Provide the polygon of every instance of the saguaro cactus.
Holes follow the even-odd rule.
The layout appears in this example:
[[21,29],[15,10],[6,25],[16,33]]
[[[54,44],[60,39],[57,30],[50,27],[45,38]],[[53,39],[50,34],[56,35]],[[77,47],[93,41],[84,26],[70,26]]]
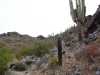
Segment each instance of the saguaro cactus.
[[83,41],[82,40],[81,27],[84,23],[85,17],[86,8],[85,4],[85,0],[75,0],[76,2],[76,8],[74,10],[73,5],[73,1],[71,0],[69,0],[70,9],[70,13],[73,21],[77,24],[78,30],[79,42]]
[[61,37],[59,35],[57,39],[58,52],[58,60],[59,66],[62,66],[62,48],[61,41]]

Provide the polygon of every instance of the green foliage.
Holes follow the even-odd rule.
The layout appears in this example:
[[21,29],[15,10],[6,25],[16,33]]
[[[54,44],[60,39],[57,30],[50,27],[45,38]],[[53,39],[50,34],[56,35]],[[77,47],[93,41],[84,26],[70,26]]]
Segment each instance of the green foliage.
[[3,44],[0,44],[0,75],[3,75],[6,70],[7,72],[8,66],[7,68],[7,63],[11,61],[11,54],[10,50],[3,46]]
[[63,38],[67,36],[71,36],[71,34],[75,33],[76,27],[74,26],[72,26],[68,28],[62,33],[61,37],[62,35],[63,37]]
[[57,39],[58,52],[58,60],[59,66],[62,66],[62,48],[61,41],[61,37],[59,35]]
[[28,45],[25,45],[20,48],[18,50],[15,54],[16,54],[16,58],[18,58],[22,56],[32,55],[33,53],[33,47]]
[[19,50],[15,53],[17,58],[21,57],[22,56],[32,55],[41,56],[45,54],[50,52],[49,49],[52,48],[52,42],[51,41],[47,39],[43,40],[39,40],[39,39],[35,41],[34,42],[34,46],[25,45],[18,49]]
[[69,34],[68,34],[64,37],[64,41],[70,41],[74,38]]
[[21,71],[25,71],[27,69],[27,65],[26,67],[25,63],[21,62],[19,62],[15,63],[16,66],[14,68],[14,70]]
[[87,21],[84,25],[85,29],[86,28],[89,26],[90,22],[91,21]]
[[41,56],[50,52],[49,49],[52,48],[52,42],[50,40],[46,39],[44,40],[36,40],[35,42],[36,44],[34,46],[34,54],[37,56]]

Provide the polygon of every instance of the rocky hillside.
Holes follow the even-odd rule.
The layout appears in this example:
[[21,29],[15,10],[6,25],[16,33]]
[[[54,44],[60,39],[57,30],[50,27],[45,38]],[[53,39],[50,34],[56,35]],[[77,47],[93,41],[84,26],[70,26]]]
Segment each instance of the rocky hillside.
[[22,35],[16,32],[9,32],[1,34],[0,35],[0,43],[7,45],[5,46],[11,49],[13,51],[15,51],[20,47],[24,45],[33,45],[34,44],[34,40],[37,38],[33,37],[32,37],[28,35]]
[[[100,75],[100,13],[99,8],[96,13],[92,16],[90,16],[86,17],[86,21],[84,25],[82,27],[82,36],[83,40],[80,44],[79,41],[79,39],[77,35],[77,27],[72,27],[61,34],[58,34],[61,36],[62,40],[62,66],[59,66],[58,63],[58,58],[57,45],[56,40],[58,35],[54,36],[47,37],[54,41],[54,45],[51,53],[50,54],[46,54],[42,57],[38,57],[33,55],[34,56],[29,56],[23,57],[20,59],[19,60],[15,58],[16,60],[16,61],[14,60],[15,63],[20,61],[26,64],[27,65],[27,69],[23,71],[17,71],[14,69],[16,66],[15,64],[14,67],[11,68],[12,70],[13,71],[9,70],[4,74],[7,75],[22,75],[26,74],[35,75]],[[14,47],[18,48],[16,46],[17,44],[19,48],[20,45],[26,44],[33,45],[34,43],[34,38],[30,37],[26,35],[22,35],[14,33],[10,32],[12,33],[3,34],[0,36],[1,42],[6,44],[6,46],[16,48]],[[40,36],[37,38],[41,38],[44,39],[44,37]]]
[[[62,56],[62,66],[58,66],[57,59],[59,58],[57,58],[58,56],[56,50],[52,56],[49,55],[51,54],[47,54],[42,57],[38,58],[37,57],[31,58],[31,56],[29,56],[25,57],[25,60],[27,61],[32,60],[30,61],[35,61],[29,64],[31,65],[27,65],[28,69],[24,71],[19,71],[11,70],[13,71],[9,70],[8,73],[7,71],[5,75],[9,75],[14,74],[19,75],[23,75],[27,72],[31,75],[100,75],[100,36],[98,35],[97,35],[95,40],[90,42],[88,43],[90,44],[83,44],[85,43],[79,44],[79,42],[72,43],[74,44],[72,45],[67,46],[63,44],[63,41],[62,43],[62,47],[64,52],[65,52]],[[24,61],[23,60],[23,59],[19,60],[18,60],[15,62],[21,61],[26,62]],[[58,49],[55,46],[54,50]],[[90,40],[92,39],[87,38]],[[40,66],[39,67],[39,68],[36,67]],[[92,55],[93,57],[90,56]]]

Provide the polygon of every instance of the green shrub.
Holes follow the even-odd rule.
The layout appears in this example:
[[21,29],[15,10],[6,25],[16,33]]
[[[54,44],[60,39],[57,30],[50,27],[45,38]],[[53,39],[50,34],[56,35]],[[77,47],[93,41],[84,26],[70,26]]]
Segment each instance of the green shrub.
[[52,42],[50,40],[46,39],[44,40],[38,40],[34,41],[34,46],[25,45],[18,49],[16,53],[15,53],[17,58],[18,58],[22,56],[27,56],[32,55],[41,56],[50,52],[50,50],[48,49],[52,48]]
[[14,54],[16,54],[16,58],[18,58],[22,56],[26,56],[34,54],[33,53],[33,47],[31,46],[25,45],[23,46],[17,50],[18,51]]
[[7,63],[11,61],[11,54],[10,50],[3,46],[4,45],[1,46],[0,44],[0,75],[4,75],[4,72],[7,71],[8,67],[7,68]]
[[37,40],[35,45],[34,46],[34,54],[37,56],[43,56],[45,54],[49,53],[51,51],[49,49],[53,47],[52,42],[50,40],[46,39],[44,40]]
[[74,38],[69,34],[66,34],[68,35],[64,37],[64,41],[70,41]]
[[14,70],[21,71],[25,71],[27,68],[28,67],[24,64],[26,63],[20,62],[16,62],[15,65]]

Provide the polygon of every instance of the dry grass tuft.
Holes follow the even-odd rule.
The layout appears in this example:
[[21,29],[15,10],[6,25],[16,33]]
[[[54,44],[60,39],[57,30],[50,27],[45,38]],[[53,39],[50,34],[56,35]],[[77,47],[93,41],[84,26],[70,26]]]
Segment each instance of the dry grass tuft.
[[100,44],[100,36],[98,36],[95,42],[99,44]]
[[85,62],[81,63],[81,67],[80,65],[81,71],[81,75],[94,75],[92,72],[92,70],[90,70],[90,64],[88,62]]

